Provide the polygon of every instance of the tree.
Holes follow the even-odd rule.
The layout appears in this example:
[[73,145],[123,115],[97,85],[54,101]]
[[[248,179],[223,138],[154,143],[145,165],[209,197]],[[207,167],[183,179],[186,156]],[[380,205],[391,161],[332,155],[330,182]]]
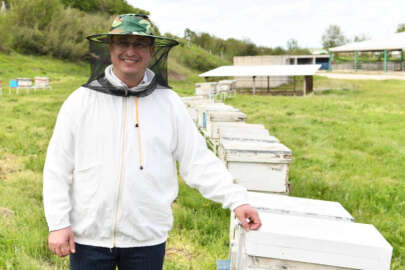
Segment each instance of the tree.
[[370,40],[371,39],[368,35],[364,34],[359,34],[361,35],[356,35],[353,40],[355,42],[359,42],[367,40]]
[[397,27],[396,33],[397,31],[397,33],[401,32],[405,32],[405,23],[401,23],[403,24],[399,24]]
[[298,49],[299,48],[298,45],[298,41],[295,39],[292,38],[288,40],[287,43],[287,50],[290,51],[294,51]]
[[337,25],[330,25],[322,36],[322,42],[323,48],[327,49],[343,45],[348,42],[348,40],[343,34],[339,26]]

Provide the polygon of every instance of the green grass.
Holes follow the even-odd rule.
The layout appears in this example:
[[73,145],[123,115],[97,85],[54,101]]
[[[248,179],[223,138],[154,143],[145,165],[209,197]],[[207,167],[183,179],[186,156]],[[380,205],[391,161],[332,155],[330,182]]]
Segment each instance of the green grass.
[[357,222],[374,224],[395,249],[391,269],[405,269],[405,143],[405,81],[353,81],[354,90],[331,90],[319,92],[312,96],[298,97],[238,96],[234,99],[229,99],[228,103],[240,109],[248,115],[248,122],[263,124],[271,133],[292,149],[294,159],[290,167],[289,179],[292,183],[292,195],[296,196],[336,201],[340,202],[355,218]]
[[[351,212],[358,222],[374,224],[394,247],[392,270],[405,270],[405,171],[403,167],[405,163],[405,109],[403,105],[405,98],[405,81],[352,81],[353,89],[323,91],[307,97],[286,97],[241,95],[226,101],[248,114],[248,122],[262,123],[285,144],[293,150],[294,156],[290,171],[290,180],[293,185],[292,195],[304,197],[339,201]],[[0,99],[0,269],[68,269],[68,262],[53,255],[47,249],[47,228],[42,207],[42,170],[46,150],[58,110],[64,99],[76,88],[87,80],[88,66],[84,64],[73,64],[44,57],[29,57],[18,55],[5,56],[0,54],[0,79],[7,80],[14,77],[45,75],[51,78],[53,90],[20,95],[10,94],[6,89]],[[194,269],[198,270],[215,269],[215,260],[228,257],[229,211],[221,209],[220,205],[207,201],[196,191],[186,186],[180,178],[179,196],[173,206],[175,222],[168,241],[165,270]],[[194,83],[202,79],[174,60],[169,69],[185,77],[169,82],[180,95],[191,95],[194,91]],[[13,211],[14,215],[4,215],[2,207]],[[337,85],[335,80],[322,82]],[[42,67],[43,73],[37,73]]]

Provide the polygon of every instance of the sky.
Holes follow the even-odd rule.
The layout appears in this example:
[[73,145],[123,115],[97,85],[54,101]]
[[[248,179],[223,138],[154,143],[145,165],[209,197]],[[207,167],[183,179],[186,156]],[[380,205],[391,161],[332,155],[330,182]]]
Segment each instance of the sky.
[[170,33],[182,37],[186,28],[196,32],[206,32],[221,38],[247,39],[260,46],[273,47],[280,46],[285,48],[288,40],[292,38],[298,41],[299,47],[312,48],[322,48],[322,37],[329,25],[338,25],[346,37],[352,39],[357,35],[365,35],[371,38],[379,38],[391,35],[396,31],[398,24],[405,23],[405,0],[399,0],[253,0],[127,0],[132,6],[150,11],[150,18],[159,28],[162,33]]

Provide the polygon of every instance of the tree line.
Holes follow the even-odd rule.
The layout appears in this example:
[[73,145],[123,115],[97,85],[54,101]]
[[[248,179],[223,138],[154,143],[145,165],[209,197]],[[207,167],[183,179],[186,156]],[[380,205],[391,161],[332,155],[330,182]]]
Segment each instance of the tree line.
[[262,46],[258,46],[248,39],[240,40],[233,38],[223,39],[205,32],[198,33],[187,28],[185,29],[183,38],[188,44],[192,43],[208,51],[212,54],[216,55],[228,60],[232,60],[233,56],[245,56],[268,55],[297,54],[311,54],[310,50],[298,47],[298,43],[295,39],[293,46],[288,46],[289,44],[287,41],[287,50],[280,46],[274,48]]
[[[9,52],[13,50],[26,54],[48,55],[59,58],[71,60],[83,60],[88,54],[88,44],[85,37],[91,34],[105,31],[110,27],[114,14],[127,13],[149,14],[148,11],[136,8],[130,5],[124,0],[4,0],[8,11],[0,14],[0,51]],[[177,37],[184,47],[191,44],[207,51],[213,56],[217,56],[225,61],[232,61],[234,56],[278,55],[289,54],[312,54],[309,50],[299,46],[298,41],[293,38],[287,41],[285,48],[279,46],[274,48],[262,46],[258,46],[248,39],[241,40],[233,38],[223,39],[205,32],[196,32],[186,28],[183,37]],[[342,45],[351,41],[342,32],[338,25],[330,25],[322,37],[322,44],[325,49]],[[353,41],[361,41],[370,38],[365,34],[354,37]],[[397,32],[405,32],[405,23],[397,26]]]
[[[322,36],[322,45],[324,49],[327,49],[343,45],[350,42],[358,42],[371,39],[368,35],[364,34],[356,35],[352,40],[346,37],[343,33],[341,29],[338,25],[330,25]],[[396,33],[405,32],[405,23],[404,23],[397,25]]]

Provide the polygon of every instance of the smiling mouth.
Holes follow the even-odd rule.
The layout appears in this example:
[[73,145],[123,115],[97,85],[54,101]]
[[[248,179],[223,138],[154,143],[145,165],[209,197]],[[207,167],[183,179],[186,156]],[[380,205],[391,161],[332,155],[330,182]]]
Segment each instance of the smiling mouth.
[[120,57],[120,60],[124,61],[126,63],[135,63],[140,62],[140,59],[138,58],[132,58]]

